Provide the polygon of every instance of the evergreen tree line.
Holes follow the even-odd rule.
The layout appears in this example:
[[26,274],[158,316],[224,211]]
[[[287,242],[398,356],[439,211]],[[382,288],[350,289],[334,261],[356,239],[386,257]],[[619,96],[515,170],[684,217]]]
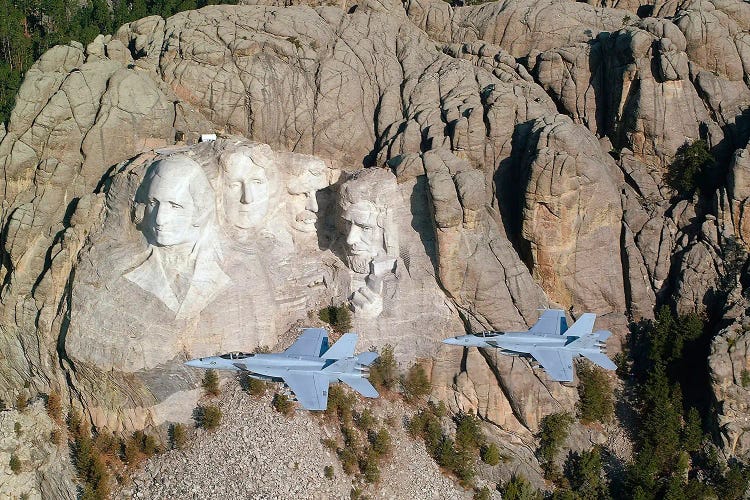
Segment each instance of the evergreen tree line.
[[636,437],[636,455],[627,470],[625,490],[628,498],[644,499],[669,498],[703,498],[717,496],[724,499],[741,498],[747,488],[750,477],[741,464],[731,461],[726,465],[720,461],[711,434],[711,421],[701,418],[711,413],[708,375],[706,361],[710,339],[709,330],[696,314],[676,316],[665,306],[658,310],[655,320],[636,325],[631,332],[632,374],[637,395],[640,420]]
[[106,0],[89,0],[85,3],[75,0],[0,0],[0,121],[7,123],[15,101],[15,97],[26,71],[47,49],[59,44],[65,44],[74,40],[88,45],[99,34],[112,34],[122,25],[150,15],[159,15],[165,18],[182,11],[199,8],[211,4],[236,4],[238,0],[113,0],[110,6]]

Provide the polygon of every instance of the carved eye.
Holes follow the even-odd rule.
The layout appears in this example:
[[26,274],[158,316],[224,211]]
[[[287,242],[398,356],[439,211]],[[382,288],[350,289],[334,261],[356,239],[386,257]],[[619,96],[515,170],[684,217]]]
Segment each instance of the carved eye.
[[182,209],[183,207],[183,206],[177,203],[173,202],[169,202],[172,208]]
[[229,188],[237,189],[241,187],[241,183],[237,181],[236,182],[232,182],[229,186],[231,187]]
[[251,183],[252,182],[254,184],[264,184],[264,181],[261,179],[252,179]]

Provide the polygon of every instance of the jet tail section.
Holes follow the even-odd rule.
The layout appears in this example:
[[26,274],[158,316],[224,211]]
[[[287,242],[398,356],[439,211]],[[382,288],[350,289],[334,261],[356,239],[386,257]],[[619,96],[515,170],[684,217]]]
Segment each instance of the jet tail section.
[[340,381],[348,385],[363,396],[370,398],[377,398],[379,395],[377,391],[367,379],[363,377],[355,375],[342,375],[338,377]]
[[581,354],[599,366],[605,369],[610,370],[616,370],[617,367],[613,361],[609,359],[607,355],[601,352],[589,351],[591,352],[581,352]]
[[364,366],[369,366],[380,356],[376,352],[368,351],[360,354],[356,356],[357,362]]
[[571,337],[580,337],[582,338],[592,333],[594,324],[597,315],[593,313],[583,313],[573,325],[569,327],[565,333],[566,336]]
[[370,365],[378,358],[378,354],[374,352],[368,351],[355,356],[350,356],[336,361],[323,369],[322,372],[330,372],[349,373],[356,374],[360,372],[356,368],[362,369]]
[[611,332],[603,330],[592,333],[590,332],[576,339],[565,347],[571,348],[586,349],[602,347],[606,341],[611,336]]
[[332,346],[320,358],[339,360],[353,356],[355,347],[359,336],[355,333],[346,333]]

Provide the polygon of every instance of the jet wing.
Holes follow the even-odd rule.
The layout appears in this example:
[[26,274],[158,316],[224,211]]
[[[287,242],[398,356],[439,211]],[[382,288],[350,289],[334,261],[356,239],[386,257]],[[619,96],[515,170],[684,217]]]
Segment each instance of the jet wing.
[[555,348],[537,348],[528,352],[537,361],[553,380],[563,382],[569,382],[573,380],[573,354],[569,351],[565,349]]
[[328,334],[326,330],[322,328],[304,328],[302,332],[295,342],[290,347],[284,351],[284,354],[291,356],[313,356],[318,357],[328,350]]
[[564,311],[556,309],[549,309],[544,310],[537,322],[529,329],[529,333],[532,333],[540,335],[560,335],[564,334],[568,327]]
[[287,372],[282,377],[284,381],[294,393],[297,399],[304,408],[308,410],[326,410],[327,405],[329,382],[329,377],[321,373],[311,372]]

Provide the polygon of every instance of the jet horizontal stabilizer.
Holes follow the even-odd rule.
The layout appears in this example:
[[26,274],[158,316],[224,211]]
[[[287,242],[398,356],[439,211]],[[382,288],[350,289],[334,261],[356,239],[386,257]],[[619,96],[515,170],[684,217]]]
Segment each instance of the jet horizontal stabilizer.
[[584,352],[586,351],[580,353],[593,362],[597,365],[607,370],[616,370],[617,368],[616,364],[605,354],[601,352]]
[[340,381],[348,385],[363,396],[370,398],[376,398],[380,395],[377,391],[367,379],[356,375],[342,375],[338,377]]

